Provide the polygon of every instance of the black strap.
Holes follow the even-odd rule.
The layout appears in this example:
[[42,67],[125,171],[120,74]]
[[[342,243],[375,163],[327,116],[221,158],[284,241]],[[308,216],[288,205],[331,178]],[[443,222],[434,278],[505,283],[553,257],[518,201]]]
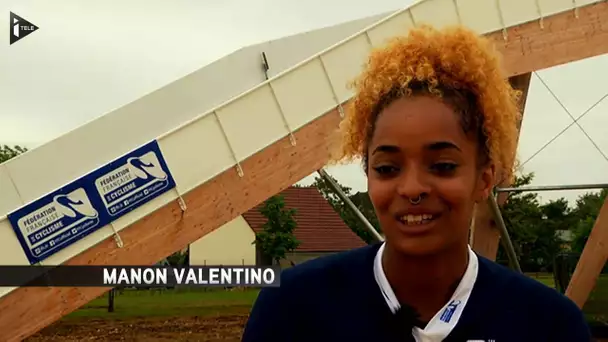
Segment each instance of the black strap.
[[415,309],[410,306],[406,305],[401,305],[400,309],[398,309],[396,313],[392,315],[391,324],[392,329],[394,334],[406,338],[401,341],[416,342],[412,334],[413,327],[422,327],[427,325],[419,319],[419,315]]

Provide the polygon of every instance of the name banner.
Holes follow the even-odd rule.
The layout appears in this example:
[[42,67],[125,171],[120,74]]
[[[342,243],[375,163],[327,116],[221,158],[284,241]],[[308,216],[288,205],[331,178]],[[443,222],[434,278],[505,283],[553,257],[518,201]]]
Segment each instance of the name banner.
[[116,287],[120,286],[129,287],[166,287],[181,286],[204,287],[229,287],[233,286],[246,287],[280,287],[280,267],[276,266],[268,267],[246,266],[193,266],[189,267],[179,266],[77,266],[61,266],[0,266],[0,286],[37,287]]

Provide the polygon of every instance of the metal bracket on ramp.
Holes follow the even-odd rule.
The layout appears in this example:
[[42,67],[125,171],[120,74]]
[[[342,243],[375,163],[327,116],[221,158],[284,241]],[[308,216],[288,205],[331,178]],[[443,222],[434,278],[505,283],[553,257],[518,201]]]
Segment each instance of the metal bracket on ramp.
[[453,4],[456,12],[456,15],[458,19],[458,23],[461,24],[462,24],[462,18],[460,13],[460,9],[458,5],[458,1],[457,0],[453,0]]
[[503,28],[502,29],[503,39],[506,41],[508,38],[508,34],[506,24],[505,26],[504,15],[502,9],[500,5],[500,0],[495,0],[496,7],[499,14],[500,19],[500,23]]
[[539,21],[541,30],[542,29],[544,29],[544,20],[540,4],[540,0],[535,0],[535,2],[539,16]]
[[242,168],[230,141],[224,128],[216,111],[213,111],[212,113],[216,120],[219,126],[223,136],[228,146],[234,161],[235,161],[237,172],[239,176],[239,177],[243,177],[244,173]]
[[185,212],[186,212],[187,208],[186,202],[185,201],[182,196],[182,195],[177,186],[177,183],[175,187],[175,192],[177,193],[178,197],[178,203],[182,212],[182,217]]
[[288,131],[290,142],[292,146],[296,146],[296,140],[292,130],[288,122],[283,108],[281,105],[274,88],[272,84],[272,82],[268,82],[272,95],[279,110],[285,127]]
[[342,119],[345,115],[343,107],[341,102],[338,97],[336,92],[335,87],[327,71],[326,65],[322,57],[322,55],[319,55],[318,58],[321,64],[323,71],[331,89],[333,97],[337,104],[339,114]]
[[182,212],[185,212],[187,210],[187,206],[182,196],[178,192],[178,203]]
[[114,226],[113,223],[110,223],[110,226],[113,232],[114,239],[118,248],[123,248],[124,246],[124,244],[118,232]]

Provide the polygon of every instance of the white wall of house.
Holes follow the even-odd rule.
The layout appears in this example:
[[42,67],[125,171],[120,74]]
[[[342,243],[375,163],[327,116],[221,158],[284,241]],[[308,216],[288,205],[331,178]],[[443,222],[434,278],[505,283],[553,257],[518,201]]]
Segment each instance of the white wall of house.
[[206,265],[255,265],[256,261],[256,251],[255,247],[252,243],[255,239],[255,234],[243,217],[241,215],[220,228],[208,234],[203,238],[196,241],[190,245],[189,258],[190,265],[195,265],[199,266]]

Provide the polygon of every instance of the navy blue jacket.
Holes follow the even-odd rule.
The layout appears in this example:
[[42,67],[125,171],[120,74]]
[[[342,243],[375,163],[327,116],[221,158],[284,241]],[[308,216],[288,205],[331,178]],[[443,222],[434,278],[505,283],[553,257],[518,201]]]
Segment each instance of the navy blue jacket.
[[[281,272],[281,287],[263,289],[253,307],[242,338],[242,342],[341,341],[367,341],[372,342],[413,341],[410,327],[391,312],[382,295],[374,277],[373,268],[374,259],[380,243],[312,260]],[[479,256],[479,273],[472,293],[457,325],[444,341],[451,342],[464,342],[468,340],[506,342],[591,342],[590,332],[582,312],[572,301],[557,291],[535,280]]]

